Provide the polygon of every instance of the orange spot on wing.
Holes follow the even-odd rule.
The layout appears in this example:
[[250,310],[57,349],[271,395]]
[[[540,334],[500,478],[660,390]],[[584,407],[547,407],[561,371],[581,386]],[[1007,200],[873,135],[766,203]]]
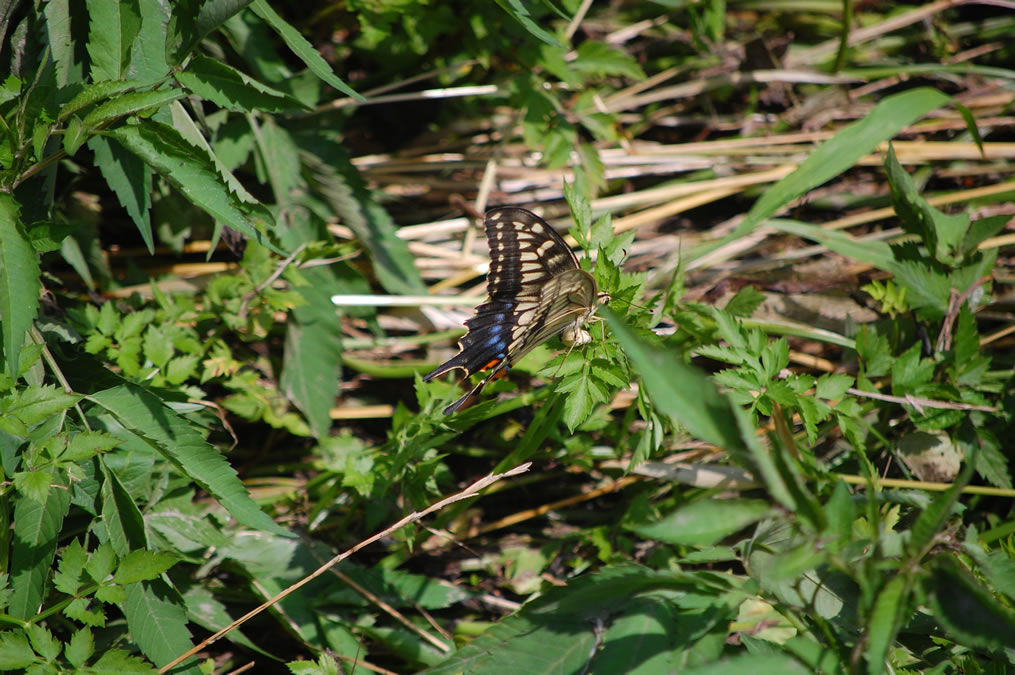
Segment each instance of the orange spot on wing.
[[497,367],[502,361],[502,359],[493,359],[481,368],[480,367],[480,372],[491,370]]

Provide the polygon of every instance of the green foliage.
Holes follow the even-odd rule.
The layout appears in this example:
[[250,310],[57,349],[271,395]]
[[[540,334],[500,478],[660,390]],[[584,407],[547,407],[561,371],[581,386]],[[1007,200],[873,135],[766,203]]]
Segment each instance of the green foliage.
[[[283,2],[20,2],[0,15],[0,334],[0,615],[0,670],[34,672],[155,672],[249,609],[311,574],[340,551],[483,474],[534,461],[531,473],[395,532],[302,587],[211,650],[215,666],[286,660],[292,673],[344,673],[355,659],[396,672],[808,672],[983,671],[1015,662],[1015,546],[1011,507],[997,495],[967,496],[962,490],[974,481],[1011,489],[1012,363],[983,310],[1007,284],[995,241],[1009,217],[935,208],[889,146],[881,168],[904,237],[888,244],[803,221],[811,195],[952,98],[935,87],[900,84],[857,121],[832,134],[782,180],[764,190],[736,226],[638,274],[641,238],[631,227],[617,228],[602,192],[638,191],[647,179],[616,172],[609,151],[685,135],[688,120],[741,141],[758,116],[734,103],[773,105],[753,64],[723,72],[744,31],[736,2],[554,3],[367,0],[308,5],[301,17]],[[568,354],[557,341],[535,351],[476,405],[449,418],[440,412],[451,385],[405,379],[422,361],[404,356],[434,336],[405,335],[406,317],[332,306],[334,294],[424,294],[431,290],[396,215],[448,210],[443,197],[384,191],[361,173],[363,154],[388,153],[405,159],[477,149],[498,161],[511,146],[527,146],[544,170],[572,172],[563,190],[587,268],[612,301],[588,327],[594,341]],[[842,335],[766,323],[763,286],[744,285],[721,307],[683,300],[710,253],[762,227],[811,240],[877,271],[862,287],[881,316]],[[837,16],[751,7],[759,31],[792,24],[800,51],[841,39],[840,56],[814,56],[798,74],[832,66],[832,57],[864,66],[870,46],[846,40]],[[496,85],[497,96],[442,103],[433,121],[417,126],[404,108],[392,120],[366,104],[426,74],[437,89],[458,83]],[[904,452],[916,437],[954,450],[959,468],[940,492],[900,489],[897,476],[926,480]],[[905,49],[945,56],[956,45],[939,20],[875,45],[879,62]],[[906,63],[894,76],[1012,78],[1002,67]],[[799,367],[801,338],[826,341],[842,352],[842,368],[823,374]],[[198,239],[212,242],[201,277],[183,280],[177,267]],[[365,402],[391,404],[390,421],[335,422]],[[1007,58],[1011,20],[984,23],[983,43]],[[401,123],[436,145],[387,148]],[[712,93],[651,98],[674,77]],[[380,354],[402,375],[383,381],[361,365]],[[803,197],[801,221],[771,217]],[[189,658],[172,671],[194,673],[214,667]],[[982,149],[973,108],[958,107]],[[726,175],[719,158],[700,176]]]

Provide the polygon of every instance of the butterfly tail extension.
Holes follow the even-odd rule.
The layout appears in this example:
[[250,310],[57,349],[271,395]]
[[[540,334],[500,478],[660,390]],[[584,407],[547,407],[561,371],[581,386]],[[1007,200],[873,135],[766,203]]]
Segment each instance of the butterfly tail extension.
[[479,396],[487,384],[501,377],[507,373],[507,366],[501,367],[500,361],[492,365],[493,371],[467,393],[445,408],[443,412],[446,416],[472,404],[473,400]]

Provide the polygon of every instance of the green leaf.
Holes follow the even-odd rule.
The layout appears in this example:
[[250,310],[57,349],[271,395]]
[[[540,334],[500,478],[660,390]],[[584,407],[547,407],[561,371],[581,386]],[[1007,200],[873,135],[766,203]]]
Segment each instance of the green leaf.
[[867,646],[864,655],[868,665],[868,672],[875,675],[884,669],[888,651],[894,641],[908,610],[909,594],[906,578],[900,574],[896,574],[883,587],[877,597],[866,628]]
[[113,572],[115,568],[117,560],[115,551],[110,543],[104,542],[99,545],[91,554],[85,568],[92,580],[96,583],[104,582]]
[[120,606],[126,601],[127,597],[127,592],[124,587],[110,583],[106,583],[101,585],[96,589],[94,598],[102,603]]
[[321,138],[319,134],[293,136],[304,151],[301,155],[309,181],[321,195],[327,204],[355,234],[371,254],[375,274],[383,287],[391,294],[416,294],[425,292],[425,287],[406,242],[397,236],[395,226],[390,216],[373,197],[344,149],[336,143]]
[[38,659],[28,642],[27,637],[22,633],[8,631],[0,633],[0,671],[11,671],[24,669],[35,663]]
[[815,225],[784,219],[770,219],[766,224],[774,229],[809,239],[825,246],[835,252],[858,261],[867,263],[879,269],[893,272],[898,268],[890,245],[882,241],[868,240],[859,240],[844,232],[825,229]]
[[281,18],[265,0],[254,0],[250,6],[253,12],[274,29],[293,53],[319,78],[336,89],[360,101],[366,100],[353,90],[334,74],[331,67],[321,56],[318,52],[295,28]]
[[125,586],[142,581],[155,579],[168,570],[177,562],[176,557],[168,553],[145,550],[133,550],[120,561],[113,579],[115,583]]
[[[101,486],[102,506],[102,518],[105,528],[108,542],[118,556],[126,556],[131,550],[148,548],[147,532],[142,514],[115,472],[109,470],[104,459],[100,458],[100,465],[104,479]],[[108,565],[108,560],[104,559],[100,562]],[[92,573],[92,567],[88,566],[89,572]]]
[[170,65],[167,60],[167,36],[173,4],[157,0],[139,0],[141,19],[140,30],[131,47],[128,68],[132,74],[135,86],[150,86],[167,76],[170,70]]
[[73,600],[64,608],[63,613],[66,617],[92,627],[101,627],[106,625],[106,618],[102,605],[96,604],[94,608],[89,608],[92,603],[89,598],[77,598]]
[[681,669],[682,675],[793,675],[797,673],[801,675],[813,673],[810,669],[791,656],[777,653],[755,654],[745,653],[702,666]]
[[936,260],[947,265],[958,265],[962,260],[962,241],[970,225],[969,213],[963,212],[952,215],[945,214],[927,202],[918,192],[914,181],[897,161],[893,147],[889,144],[889,150],[884,160],[884,164],[895,210],[899,217],[906,232],[919,235]]
[[517,21],[534,37],[549,45],[557,47],[563,47],[561,41],[555,36],[544,29],[537,23],[533,20],[527,7],[521,0],[496,0],[498,5],[514,18]]
[[41,289],[40,270],[36,253],[21,232],[18,203],[10,193],[0,193],[0,311],[3,351],[6,363],[6,373],[16,378],[20,351],[28,331],[35,319],[38,309],[38,300]]
[[91,80],[95,82],[106,80],[113,81],[128,79],[124,66],[132,44],[140,28],[141,21],[140,8],[136,3],[113,0],[87,0],[87,7],[89,26],[87,47],[89,56]]
[[85,566],[88,560],[88,555],[81,543],[78,539],[74,539],[61,553],[60,560],[58,564],[58,572],[53,575],[53,585],[58,591],[70,595],[76,595],[83,585],[88,581],[85,576]]
[[335,404],[341,377],[342,350],[341,341],[343,332],[340,317],[330,299],[330,291],[335,287],[337,280],[331,268],[314,268],[302,272],[309,284],[296,287],[307,303],[292,310],[294,319],[287,327],[283,366],[280,385],[285,394],[306,416],[314,435],[319,438],[326,436],[331,426],[330,410]]
[[150,215],[152,187],[152,172],[140,157],[127,151],[123,146],[110,143],[108,139],[100,136],[94,136],[88,141],[88,146],[94,154],[94,160],[107,184],[112,190],[135,224],[149,252],[155,254]]
[[48,419],[73,406],[81,397],[75,394],[69,394],[59,389],[54,385],[32,387],[22,390],[15,403],[6,410],[6,414],[15,416],[25,424],[31,426]]
[[[193,583],[186,591],[184,597],[188,615],[191,621],[199,625],[210,632],[214,632],[231,623],[234,618],[229,612],[230,608],[209,589]],[[233,629],[229,634],[230,641],[267,656],[271,655],[251,640],[239,629]]]
[[628,77],[633,80],[644,80],[646,75],[635,59],[619,48],[606,43],[594,40],[586,40],[577,48],[577,58],[570,64],[574,70],[600,76],[609,76],[616,75]]
[[66,645],[64,652],[65,657],[70,664],[78,669],[83,668],[88,659],[94,654],[94,638],[91,630],[87,627],[83,627],[74,633]]
[[101,104],[86,115],[82,122],[87,127],[95,127],[119,118],[138,113],[154,108],[160,108],[166,104],[186,96],[186,92],[178,89],[165,89],[161,90],[138,92],[129,92]]
[[43,221],[34,223],[28,228],[27,237],[35,251],[39,253],[45,253],[55,251],[60,249],[62,241],[76,231],[77,227],[68,223],[50,222]]
[[912,346],[899,356],[892,366],[891,372],[892,378],[892,391],[894,395],[902,395],[921,385],[929,383],[933,379],[936,363],[931,359],[922,358],[922,345],[918,340]]
[[752,316],[756,309],[764,302],[766,297],[763,293],[753,286],[748,285],[741,289],[725,306],[722,310],[732,317],[745,318]]
[[938,555],[932,560],[933,571],[925,584],[927,595],[931,598],[934,618],[944,625],[948,633],[963,645],[968,647],[993,651],[1003,649],[1015,649],[1015,613],[1000,604],[990,591],[963,569],[951,555]]
[[556,391],[568,394],[564,403],[562,418],[572,433],[580,425],[592,414],[596,404],[605,402],[609,396],[609,390],[590,368],[588,363],[583,363],[581,369],[576,373],[567,376],[557,384]]
[[989,238],[994,236],[1004,229],[1004,228],[1011,219],[1005,214],[985,217],[973,222],[970,227],[968,232],[962,242],[963,250],[963,254],[967,256],[978,248],[980,244]]
[[685,364],[677,355],[649,344],[639,336],[612,311],[604,307],[599,311],[608,321],[618,340],[641,378],[647,393],[658,410],[676,420],[695,436],[724,448],[738,461],[752,468],[776,500],[794,512],[798,509],[797,499],[790,493],[790,486],[776,465],[770,452],[760,446],[749,431],[745,415],[725,397],[720,395],[714,384],[700,371]]
[[187,143],[174,128],[148,120],[142,120],[138,125],[121,127],[107,133],[162,175],[187,199],[216,219],[267,246],[277,253],[282,254],[272,243],[267,241],[244,213],[238,200],[221,182],[213,162],[206,152]]
[[61,643],[55,639],[52,633],[43,626],[37,624],[33,624],[28,627],[28,633],[31,644],[36,653],[49,662],[53,662],[58,658],[61,651]]
[[845,396],[849,388],[855,385],[855,381],[851,375],[841,374],[825,374],[818,378],[816,384],[816,396],[821,399],[828,400],[837,400]]
[[13,544],[10,572],[13,593],[7,612],[16,618],[29,619],[40,610],[63,522],[70,508],[70,490],[52,489],[47,492],[44,503],[21,497],[15,497]]
[[100,81],[87,85],[68,102],[61,107],[57,119],[60,123],[65,121],[85,108],[125,92],[137,86],[136,81],[118,81]]
[[44,504],[55,478],[54,474],[49,470],[44,469],[38,470],[16,472],[13,476],[13,484],[17,492],[32,500],[36,501],[40,504]]
[[71,436],[70,442],[60,458],[69,462],[78,462],[92,457],[98,453],[105,453],[120,445],[120,438],[103,431],[81,431]]
[[689,367],[675,355],[650,345],[636,336],[632,329],[607,307],[601,310],[616,334],[619,342],[634,365],[654,403],[658,409],[678,421],[696,437],[722,447],[743,447],[743,442],[739,436],[736,422],[732,415],[730,403],[725,399],[699,370]]
[[173,359],[169,363],[165,375],[167,383],[174,385],[180,385],[195,375],[198,366],[201,360],[201,356],[197,354],[186,354]]
[[[104,651],[98,661],[93,664],[91,671],[98,673],[127,673],[144,675],[148,673],[155,674],[157,670],[139,657],[131,655],[126,651],[118,649],[109,649]],[[192,671],[197,671],[195,667]]]
[[174,347],[172,341],[161,326],[151,324],[144,333],[143,346],[145,357],[151,361],[157,367],[162,368],[168,363],[174,352]]
[[929,112],[948,103],[952,98],[934,89],[920,87],[885,97],[861,120],[846,127],[814,151],[789,175],[764,192],[741,223],[731,232],[720,240],[703,245],[691,253],[690,260],[698,259],[710,251],[743,237],[791,201],[852,167],[860,158],[874,151],[879,144],[892,138],[901,130]]
[[290,536],[289,532],[269,519],[253,501],[232,468],[213,446],[208,444],[191,424],[167,407],[154,395],[140,387],[129,383],[91,394],[88,398],[112,413],[125,428],[145,439],[182,472],[219,500],[237,521],[253,528]]
[[224,108],[244,112],[275,112],[306,107],[293,97],[259,82],[223,62],[200,55],[195,55],[188,64],[185,70],[174,74],[177,81],[192,92]]
[[[177,592],[160,579],[132,584],[127,589],[127,600],[123,608],[131,634],[143,653],[157,665],[163,666],[190,649],[192,645],[192,636],[188,629],[184,603]],[[172,672],[200,672],[195,668],[196,657],[191,657]]]
[[768,516],[772,513],[771,503],[760,500],[734,499],[708,499],[692,502],[671,512],[655,523],[636,526],[632,528],[642,536],[670,543],[701,547],[710,546],[731,535]]

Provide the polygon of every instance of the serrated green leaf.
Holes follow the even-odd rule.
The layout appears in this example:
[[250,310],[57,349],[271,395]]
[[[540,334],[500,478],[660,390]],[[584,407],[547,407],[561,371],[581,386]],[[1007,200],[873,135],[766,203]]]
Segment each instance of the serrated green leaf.
[[576,71],[603,76],[618,75],[627,77],[633,80],[644,80],[646,75],[635,59],[619,48],[609,44],[595,40],[586,40],[577,48],[577,57],[571,65]]
[[88,142],[88,146],[94,154],[94,161],[106,182],[135,224],[149,252],[154,254],[154,246],[150,214],[152,189],[152,171],[139,156],[128,151],[122,145],[110,143],[106,137],[94,136]]
[[606,400],[607,393],[600,383],[586,373],[580,375],[571,376],[560,382],[557,387],[557,391],[568,394],[565,400],[562,418],[572,432],[587,419],[592,412],[596,404]]
[[918,235],[928,247],[935,259],[948,265],[958,265],[961,261],[961,243],[970,225],[969,213],[962,212],[950,215],[937,209],[926,201],[918,192],[913,180],[897,161],[893,146],[889,145],[888,152],[884,160],[884,164],[895,210],[899,217],[905,231]]
[[724,538],[747,527],[772,513],[772,504],[761,500],[732,499],[728,500],[703,500],[690,503],[671,512],[655,523],[636,526],[632,528],[642,536],[652,539],[664,541],[668,543],[702,547],[714,545]]
[[140,28],[141,21],[140,8],[136,3],[113,0],[87,0],[89,24],[87,47],[89,56],[91,80],[97,82],[106,80],[113,81],[129,79],[124,71],[124,66],[130,47]]
[[175,74],[175,78],[185,87],[196,94],[224,108],[246,112],[260,111],[265,112],[278,112],[290,109],[307,108],[296,99],[258,81],[220,61],[200,55],[195,55],[184,70]]
[[888,651],[895,639],[908,608],[908,592],[906,580],[902,575],[896,574],[883,587],[877,597],[868,623],[866,627],[867,645],[864,655],[868,665],[868,672],[876,675],[884,670]]
[[793,476],[780,473],[769,452],[761,447],[747,429],[745,414],[733,406],[699,370],[687,366],[677,355],[650,345],[640,338],[615,314],[605,307],[599,310],[607,320],[639,375],[646,390],[659,412],[665,414],[678,421],[694,435],[724,448],[734,459],[751,467],[757,477],[763,481],[771,494],[777,501],[793,511],[803,508],[790,491],[786,481]]
[[841,374],[826,374],[819,377],[816,383],[816,396],[821,399],[828,400],[836,400],[842,398],[846,393],[848,389],[854,385],[854,379],[851,375]]
[[208,444],[193,426],[164,405],[156,396],[135,385],[126,384],[92,394],[88,398],[112,413],[125,428],[152,443],[169,461],[219,500],[222,504],[239,522],[254,528],[289,535],[288,531],[275,524],[252,500],[233,470],[213,446]]
[[49,222],[35,222],[27,229],[27,238],[36,252],[43,253],[55,251],[60,249],[62,240],[69,236],[77,230],[76,226],[67,223]]
[[88,113],[82,121],[83,125],[87,127],[95,127],[119,118],[143,112],[153,108],[158,108],[185,96],[187,92],[177,89],[165,89],[161,90],[138,92],[129,92],[103,103]]
[[131,552],[121,560],[114,575],[114,582],[123,586],[156,578],[169,569],[177,562],[176,557],[168,553],[145,550],[136,550]]
[[78,461],[89,458],[99,453],[111,450],[120,444],[120,440],[114,436],[101,431],[87,431],[74,434],[71,438],[66,449],[61,455],[61,459],[67,461]]
[[70,595],[75,595],[87,581],[84,575],[85,571],[85,566],[88,560],[87,553],[79,540],[75,538],[61,553],[58,565],[58,572],[54,574],[53,579],[54,587],[61,592]]
[[[127,588],[128,597],[123,609],[132,635],[143,653],[156,664],[165,665],[192,647],[192,635],[188,629],[184,603],[178,593],[164,582],[157,580],[133,584]],[[176,668],[181,670],[194,666],[196,658],[192,657]]]
[[112,546],[109,542],[103,542],[97,546],[88,558],[88,562],[84,567],[87,572],[89,577],[97,584],[107,581],[115,568],[117,564],[117,555]]
[[13,551],[11,557],[10,578],[13,591],[8,613],[17,618],[27,619],[35,615],[41,606],[56,551],[56,547],[63,523],[70,506],[70,490],[54,489],[48,491],[43,503],[16,496],[14,511]]
[[93,664],[92,671],[99,673],[127,673],[136,674],[157,673],[156,669],[139,657],[130,655],[127,651],[116,649],[109,649],[104,651],[98,661]]
[[549,45],[557,47],[563,46],[558,38],[544,29],[537,23],[533,19],[526,5],[520,0],[496,0],[497,4],[523,26],[532,36]]
[[0,670],[9,671],[24,669],[35,663],[38,659],[28,642],[27,638],[24,634],[6,631],[0,633]]
[[1015,649],[1015,613],[997,601],[989,591],[966,571],[949,555],[939,555],[933,559],[933,571],[925,586],[932,601],[935,618],[943,623],[950,635],[969,647],[993,651],[1003,649]]
[[92,627],[100,627],[105,626],[106,620],[105,613],[101,606],[97,605],[93,608],[90,607],[92,601],[88,598],[76,598],[69,603],[63,610],[63,614],[71,619]]
[[94,638],[91,630],[87,627],[83,627],[74,633],[66,645],[64,651],[64,656],[71,665],[81,669],[90,657],[94,654]]
[[175,358],[170,361],[166,370],[165,376],[168,383],[172,385],[179,385],[183,383],[194,376],[201,359],[200,355],[194,354],[186,354]]
[[338,280],[332,270],[318,268],[304,271],[309,284],[296,289],[308,303],[292,310],[294,319],[287,327],[281,386],[286,395],[306,416],[315,436],[319,438],[326,436],[331,426],[330,411],[336,400],[341,374],[342,355],[341,340],[343,334],[340,317],[330,299],[330,289],[334,288]]
[[115,81],[98,81],[87,85],[68,102],[61,107],[57,118],[58,122],[63,122],[82,110],[94,104],[125,92],[137,86],[137,82],[124,80]]
[[28,498],[40,504],[44,503],[54,481],[56,476],[49,470],[43,470],[37,470],[17,472],[13,475],[13,485],[18,492]]
[[96,590],[94,595],[95,599],[106,604],[121,606],[127,599],[127,591],[123,586],[107,583],[99,586]]
[[20,230],[19,205],[10,193],[0,193],[0,310],[3,351],[6,363],[6,372],[16,378],[20,351],[28,331],[36,317],[40,290],[40,271],[37,255]]
[[101,513],[107,536],[107,540],[117,555],[121,557],[136,549],[144,549],[148,547],[148,534],[140,510],[123,484],[116,472],[109,470],[104,457],[99,457],[99,465],[104,479],[101,485]]
[[39,423],[71,407],[80,399],[79,395],[67,393],[59,389],[54,384],[40,387],[31,387],[22,391],[16,402],[7,410],[6,414],[15,416],[29,426]]
[[216,219],[267,246],[277,253],[282,254],[272,243],[267,241],[242,210],[239,200],[223,184],[210,157],[203,151],[187,143],[175,129],[149,120],[143,120],[137,125],[120,127],[107,133],[163,176],[187,199]]
[[363,97],[357,93],[335,75],[330,65],[323,59],[318,51],[293,27],[279,16],[265,0],[254,0],[249,7],[278,34],[293,53],[319,78],[336,89],[358,100],[363,101]]
[[300,135],[293,138],[303,149],[301,157],[310,181],[329,206],[356,235],[369,251],[378,280],[387,291],[394,294],[413,294],[425,292],[425,287],[405,241],[397,236],[394,222],[381,205],[375,200],[344,149],[331,141],[326,141],[317,136]]
[[912,346],[900,355],[893,364],[891,371],[892,375],[892,392],[896,395],[901,395],[921,385],[929,383],[933,377],[935,369],[935,363],[930,359],[921,359],[922,347],[921,342],[915,342]]
[[35,652],[47,661],[51,663],[59,657],[62,645],[59,641],[55,639],[52,633],[43,626],[36,624],[31,624],[28,628],[28,634],[30,642]]

